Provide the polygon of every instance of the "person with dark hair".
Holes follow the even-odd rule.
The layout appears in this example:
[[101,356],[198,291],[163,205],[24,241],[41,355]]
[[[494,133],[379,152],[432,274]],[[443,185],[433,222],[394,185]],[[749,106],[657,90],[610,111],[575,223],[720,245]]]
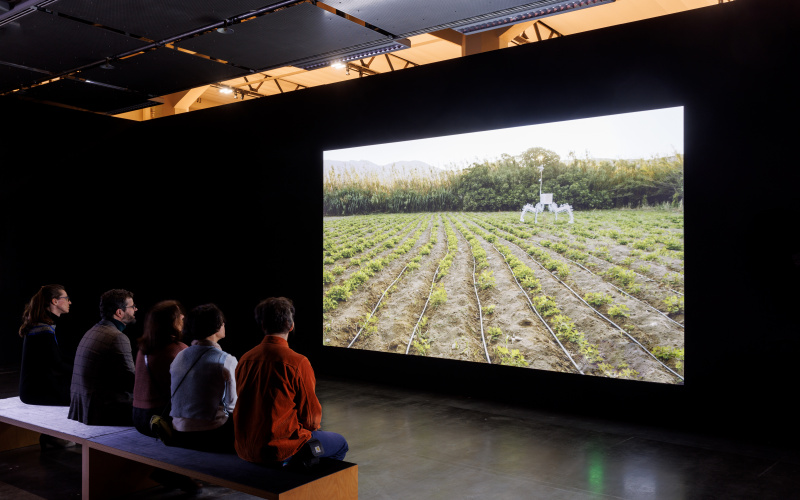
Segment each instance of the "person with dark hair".
[[61,315],[69,312],[71,302],[63,286],[52,284],[41,287],[25,306],[19,334],[23,339],[23,346],[19,385],[19,396],[21,401],[27,404],[57,406],[68,406],[70,402],[70,381],[73,367],[62,359],[56,336],[56,321]]
[[188,346],[181,341],[185,315],[183,306],[176,300],[167,300],[158,303],[148,312],[144,323],[143,334],[138,340],[139,348],[135,364],[135,379],[133,393],[133,410],[132,417],[134,425],[139,432],[152,437],[157,436],[151,429],[150,420],[154,414],[168,419],[168,412],[171,394],[170,383],[170,365],[178,353]]
[[348,450],[348,445],[344,437],[337,433],[320,430],[321,420],[321,406],[315,394],[315,375],[308,359],[288,347],[288,336],[295,328],[294,319],[295,309],[291,300],[283,297],[265,299],[255,307],[255,318],[265,335],[260,344],[243,355],[236,371],[236,382],[238,390],[238,400],[233,416],[235,427],[235,445],[238,456],[245,460],[258,463],[286,465],[295,458],[304,456],[307,443],[314,442],[316,450],[322,454],[312,453],[318,457],[327,457],[343,460]]
[[132,396],[135,373],[130,342],[128,338],[123,332],[128,326],[135,323],[135,313],[137,308],[133,301],[133,294],[127,290],[114,289],[106,292],[101,296],[100,303],[101,320],[84,335],[77,348],[70,391],[71,397],[68,418],[90,425],[132,425]]
[[190,347],[178,353],[170,367],[172,399],[170,412],[173,430],[172,444],[183,447],[202,450],[232,452],[234,435],[231,414],[236,403],[236,389],[234,375],[238,359],[220,349],[219,341],[226,336],[225,319],[221,310],[215,304],[205,304],[192,309],[186,319],[185,333],[191,341]]

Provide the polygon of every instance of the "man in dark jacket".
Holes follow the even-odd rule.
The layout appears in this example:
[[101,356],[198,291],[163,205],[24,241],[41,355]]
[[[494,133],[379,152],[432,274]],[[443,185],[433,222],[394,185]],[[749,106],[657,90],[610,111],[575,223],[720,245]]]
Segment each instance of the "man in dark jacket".
[[71,399],[68,418],[90,425],[132,425],[132,395],[134,383],[134,369],[130,341],[123,331],[126,326],[135,323],[135,313],[137,309],[133,301],[133,294],[125,290],[116,289],[105,292],[101,297],[100,304],[101,321],[87,331],[80,342],[76,354],[70,391]]

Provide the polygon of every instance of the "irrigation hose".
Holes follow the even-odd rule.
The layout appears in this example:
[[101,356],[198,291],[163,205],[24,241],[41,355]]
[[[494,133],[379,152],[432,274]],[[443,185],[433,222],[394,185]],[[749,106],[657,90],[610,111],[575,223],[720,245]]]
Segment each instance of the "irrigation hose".
[[483,325],[482,309],[480,300],[478,294],[476,280],[475,282],[476,260],[473,254],[473,286],[476,296],[479,314],[479,322],[481,330],[481,334],[482,342],[487,360],[488,363],[491,364],[490,358],[484,332]]
[[429,293],[422,311],[416,324],[409,340],[405,354],[409,354],[410,348],[414,338],[416,334],[417,329],[423,317],[428,305],[432,291],[436,281],[436,277],[441,264],[441,260],[440,263],[437,267],[433,277]]
[[504,259],[504,261],[509,269],[515,281],[529,305],[529,306],[553,337],[558,345],[567,356],[577,371],[582,375],[584,375],[584,373],[578,366],[574,360],[544,319],[532,303],[527,293],[521,285],[514,274],[504,255],[492,244],[492,246]]
[[680,375],[678,374],[660,360],[626,331],[610,319],[601,313],[587,302],[568,285],[552,272],[545,268],[541,263],[529,256],[533,261],[562,285],[566,288],[582,302],[599,316],[607,321],[626,336],[637,345],[646,353],[671,373],[683,381],[685,379]]
[[397,277],[384,291],[370,314],[366,319],[364,323],[350,343],[347,347],[350,348],[360,335],[364,328],[368,323],[371,318],[374,314],[383,299],[386,295],[388,291],[402,276],[408,266],[407,263]]

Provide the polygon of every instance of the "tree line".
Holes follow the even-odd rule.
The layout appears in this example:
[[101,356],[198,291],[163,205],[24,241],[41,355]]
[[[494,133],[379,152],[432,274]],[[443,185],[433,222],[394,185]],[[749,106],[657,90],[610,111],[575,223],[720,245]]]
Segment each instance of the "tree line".
[[539,147],[529,149],[517,156],[503,155],[498,160],[475,163],[465,170],[444,172],[439,178],[399,178],[388,184],[374,178],[354,177],[342,173],[330,172],[324,183],[323,209],[326,216],[389,213],[447,211],[518,211],[526,203],[536,204],[539,200],[540,178],[539,167],[543,167],[542,193],[553,193],[553,201],[559,204],[569,203],[575,210],[629,208],[667,204],[678,207],[683,201],[683,156],[677,153],[674,157],[627,160],[602,160],[576,157],[572,153],[565,163],[555,152]]

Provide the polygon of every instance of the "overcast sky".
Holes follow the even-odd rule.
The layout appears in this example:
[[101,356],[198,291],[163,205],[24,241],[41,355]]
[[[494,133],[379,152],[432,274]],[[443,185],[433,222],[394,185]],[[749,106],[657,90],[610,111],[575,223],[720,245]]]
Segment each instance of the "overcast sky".
[[464,168],[474,162],[497,159],[504,153],[515,156],[532,147],[541,147],[554,151],[565,161],[571,150],[580,158],[587,156],[594,158],[632,159],[668,156],[684,152],[683,129],[683,106],[649,111],[622,114],[465,134],[329,151],[323,153],[323,160],[354,161],[366,160],[382,165],[403,161],[417,160],[442,169],[453,166]]

